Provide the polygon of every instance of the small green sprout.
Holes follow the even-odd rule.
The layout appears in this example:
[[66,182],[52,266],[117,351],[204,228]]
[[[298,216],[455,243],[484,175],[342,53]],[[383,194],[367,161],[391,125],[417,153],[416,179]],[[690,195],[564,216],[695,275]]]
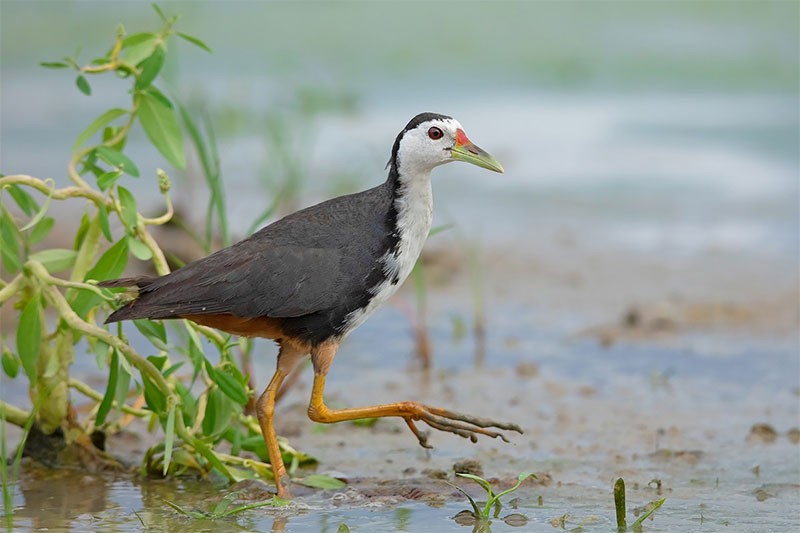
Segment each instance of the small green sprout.
[[627,526],[626,515],[625,486],[623,478],[619,478],[614,485],[614,497],[617,526],[617,530],[621,533],[630,530],[634,532],[638,532],[642,531],[642,523],[648,518],[658,509],[664,504],[665,498],[654,501],[647,505],[648,509],[638,517],[636,521],[629,527]]
[[223,497],[210,512],[205,511],[187,510],[168,500],[164,500],[166,504],[173,508],[182,515],[198,520],[207,519],[213,520],[228,517],[242,512],[251,509],[269,506],[276,507],[288,505],[290,501],[274,497],[265,501],[229,508],[239,495],[239,492],[231,492]]
[[[466,510],[459,513],[456,518],[460,523],[466,519],[474,522],[477,531],[484,530],[488,530],[487,526],[491,518],[498,518],[502,507],[501,498],[517,490],[525,479],[530,478],[536,479],[536,475],[532,473],[526,472],[519,474],[517,483],[512,487],[495,494],[489,481],[479,476],[465,473],[456,473],[456,475],[462,477],[473,480],[485,490],[487,495],[487,500],[482,509],[470,495],[461,488],[445,480],[446,483],[453,487],[466,496],[472,507],[472,511]],[[503,520],[511,525],[522,525],[527,522],[527,517],[516,513],[503,517]],[[490,512],[494,506],[494,513],[490,517]]]

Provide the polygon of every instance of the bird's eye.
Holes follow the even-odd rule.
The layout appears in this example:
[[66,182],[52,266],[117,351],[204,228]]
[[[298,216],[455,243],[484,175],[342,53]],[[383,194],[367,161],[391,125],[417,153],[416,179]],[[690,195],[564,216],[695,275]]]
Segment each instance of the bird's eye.
[[443,137],[443,133],[441,129],[437,127],[431,127],[428,131],[428,135],[430,139],[435,140],[441,139]]

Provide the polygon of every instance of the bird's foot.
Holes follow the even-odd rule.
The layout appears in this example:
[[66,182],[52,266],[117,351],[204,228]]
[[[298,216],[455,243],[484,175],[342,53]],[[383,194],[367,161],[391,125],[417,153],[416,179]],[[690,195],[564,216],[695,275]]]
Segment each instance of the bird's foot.
[[433,448],[428,442],[428,434],[418,429],[414,423],[414,419],[421,421],[433,428],[442,431],[449,432],[476,442],[479,435],[495,438],[500,438],[505,442],[510,442],[503,433],[485,428],[495,428],[507,431],[513,431],[523,434],[522,430],[517,424],[500,422],[485,418],[452,412],[444,409],[418,404],[414,414],[405,418],[409,427],[418,439],[421,446],[425,448]]
[[293,496],[289,488],[291,481],[290,477],[287,475],[283,475],[280,479],[276,480],[276,497],[285,500],[291,500]]

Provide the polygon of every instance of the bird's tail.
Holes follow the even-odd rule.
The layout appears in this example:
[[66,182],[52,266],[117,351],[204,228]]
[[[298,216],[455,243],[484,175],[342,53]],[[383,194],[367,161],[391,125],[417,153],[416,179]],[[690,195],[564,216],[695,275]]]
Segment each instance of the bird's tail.
[[[98,283],[98,287],[111,288],[117,288],[134,287],[141,289],[147,286],[153,282],[155,278],[147,276],[138,276],[104,281]],[[113,312],[105,321],[106,324],[130,319],[147,318],[146,316],[140,316],[135,305],[136,299]]]

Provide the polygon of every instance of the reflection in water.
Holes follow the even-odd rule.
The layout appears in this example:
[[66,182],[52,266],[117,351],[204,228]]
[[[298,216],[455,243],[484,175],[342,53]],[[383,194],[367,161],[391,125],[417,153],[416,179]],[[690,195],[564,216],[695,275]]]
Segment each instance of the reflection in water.
[[107,494],[109,482],[104,477],[67,470],[49,470],[27,465],[19,481],[18,485],[24,499],[24,507],[15,511],[15,521],[20,518],[29,518],[32,530],[62,530],[65,525],[85,514],[96,514],[105,511],[109,506]]

